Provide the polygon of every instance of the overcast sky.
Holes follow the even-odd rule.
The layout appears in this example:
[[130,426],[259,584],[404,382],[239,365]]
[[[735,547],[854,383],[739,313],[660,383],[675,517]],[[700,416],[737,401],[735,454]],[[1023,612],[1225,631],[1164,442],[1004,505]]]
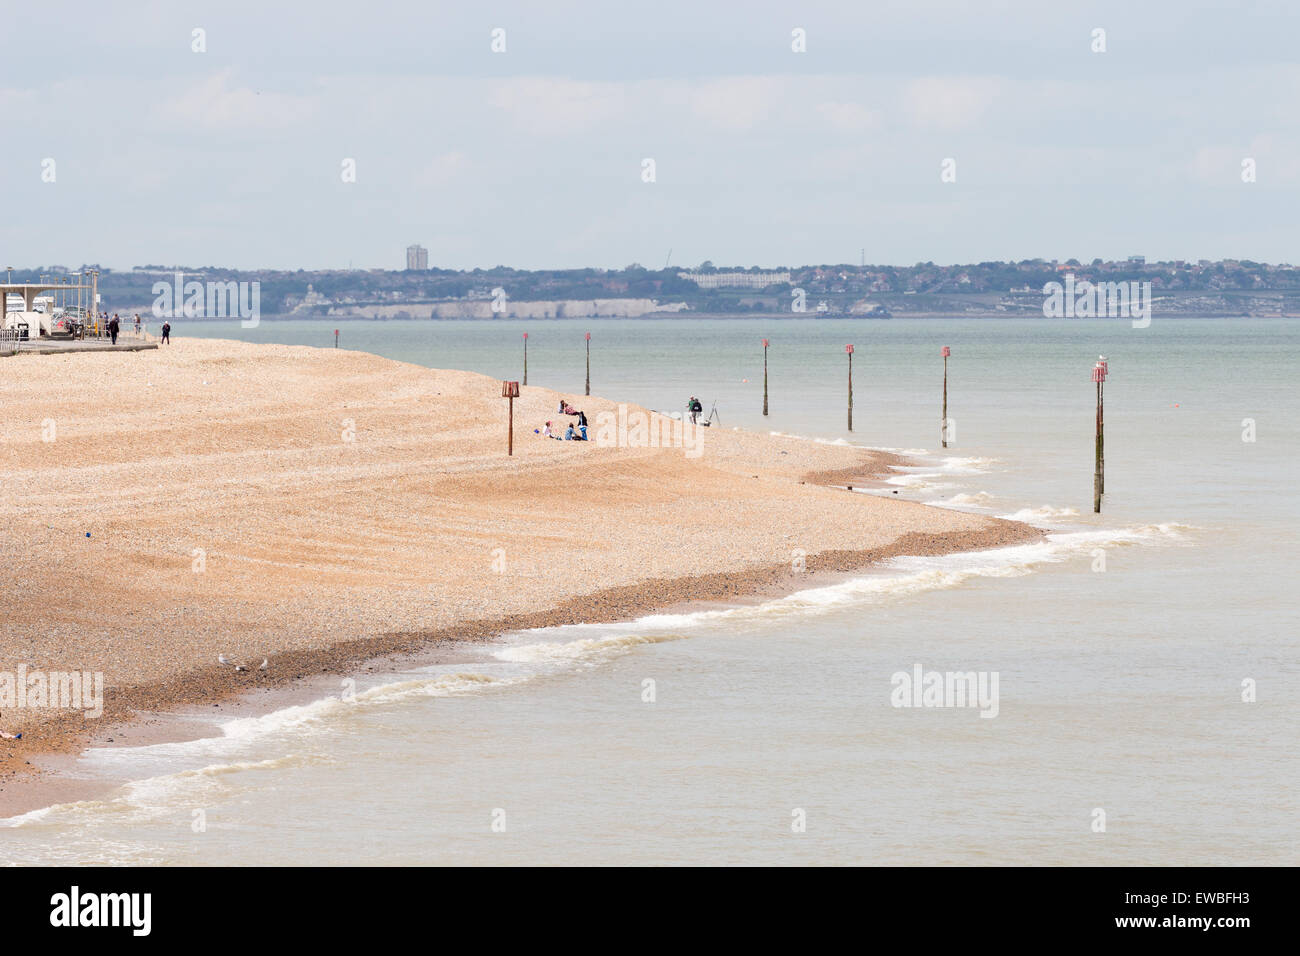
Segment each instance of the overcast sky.
[[[115,269],[150,263],[266,268],[402,268],[407,244],[424,244],[433,267],[609,267],[700,263],[776,266],[826,262],[941,263],[1027,258],[1248,258],[1272,262],[1300,260],[1300,4],[1177,2],[737,2],[301,3],[293,13],[271,2],[40,3],[6,18],[0,65],[0,240],[7,266],[100,262]],[[941,182],[942,163],[955,159],[956,182]],[[794,29],[806,32],[806,53],[791,50]],[[1106,53],[1093,53],[1095,27],[1105,29]],[[495,28],[505,30],[505,53],[491,52]],[[1257,182],[1241,181],[1246,158],[1255,160]],[[347,159],[355,160],[356,182],[341,181]],[[642,181],[645,159],[654,159],[655,182]],[[207,52],[191,50],[201,27]]]

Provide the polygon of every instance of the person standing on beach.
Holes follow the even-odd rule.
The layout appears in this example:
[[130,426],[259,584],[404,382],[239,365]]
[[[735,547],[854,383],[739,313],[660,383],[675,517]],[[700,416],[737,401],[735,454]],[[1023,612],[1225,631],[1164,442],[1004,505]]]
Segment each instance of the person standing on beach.
[[120,325],[116,313],[108,324],[108,330],[110,334],[112,345],[116,345]]
[[698,416],[702,411],[702,404],[696,396],[691,396],[688,405],[688,410],[690,414],[690,419],[693,425],[698,422]]
[[170,322],[164,321],[162,327],[161,344],[170,344],[169,338],[170,330]]

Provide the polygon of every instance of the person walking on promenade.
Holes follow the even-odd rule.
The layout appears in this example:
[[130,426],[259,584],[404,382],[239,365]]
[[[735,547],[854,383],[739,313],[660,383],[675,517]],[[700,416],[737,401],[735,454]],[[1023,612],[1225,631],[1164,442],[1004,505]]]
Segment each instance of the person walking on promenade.
[[118,335],[120,326],[119,321],[115,314],[112,319],[108,322],[108,330],[110,334],[112,345],[116,345]]

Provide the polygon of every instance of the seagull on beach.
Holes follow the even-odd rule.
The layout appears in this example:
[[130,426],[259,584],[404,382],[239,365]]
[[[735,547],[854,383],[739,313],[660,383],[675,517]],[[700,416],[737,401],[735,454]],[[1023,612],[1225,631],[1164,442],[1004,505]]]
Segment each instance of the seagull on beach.
[[219,653],[218,658],[218,663],[225,665],[234,665],[234,662],[230,659],[223,653]]
[[264,671],[268,670],[269,666],[269,661],[265,656],[263,661],[259,667],[259,670]]

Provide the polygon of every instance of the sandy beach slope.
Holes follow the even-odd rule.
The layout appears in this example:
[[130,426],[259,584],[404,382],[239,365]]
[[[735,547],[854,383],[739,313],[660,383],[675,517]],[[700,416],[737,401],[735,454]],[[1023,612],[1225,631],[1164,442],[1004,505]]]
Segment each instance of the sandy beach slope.
[[[102,671],[106,718],[212,700],[239,690],[350,667],[377,654],[417,650],[439,640],[484,639],[512,627],[630,617],[655,607],[800,587],[799,555],[809,571],[851,571],[889,555],[999,546],[1038,535],[1029,526],[846,491],[831,485],[880,473],[890,457],[849,447],[718,428],[705,431],[698,457],[681,448],[617,447],[547,440],[532,432],[556,416],[557,392],[529,386],[515,403],[515,455],[505,455],[506,411],[499,381],[468,372],[431,370],[353,351],[183,339],[157,352],[0,359],[0,670]],[[77,748],[98,725],[77,712],[0,708],[0,730],[25,733],[22,741],[0,740],[0,774],[24,770],[33,753]],[[601,413],[618,414],[616,401],[565,393],[589,418],[594,439]],[[254,665],[245,673],[216,663],[219,652]]]

